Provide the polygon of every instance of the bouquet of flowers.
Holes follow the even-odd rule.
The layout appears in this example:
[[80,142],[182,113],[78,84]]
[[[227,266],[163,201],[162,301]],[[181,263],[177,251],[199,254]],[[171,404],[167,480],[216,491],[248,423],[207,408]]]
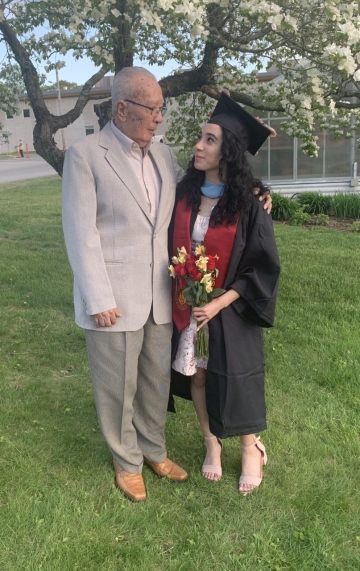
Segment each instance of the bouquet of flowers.
[[[218,256],[205,255],[206,249],[202,244],[195,249],[195,255],[189,254],[184,247],[178,249],[178,255],[172,258],[172,265],[169,266],[170,276],[177,280],[177,289],[183,297],[186,305],[190,306],[201,307],[207,304],[214,298],[223,294],[226,290],[218,288],[214,288],[215,280],[219,272],[216,266],[217,264]],[[198,357],[205,357],[209,356],[209,351],[208,340],[204,328],[200,328],[197,333],[197,346],[196,351]]]

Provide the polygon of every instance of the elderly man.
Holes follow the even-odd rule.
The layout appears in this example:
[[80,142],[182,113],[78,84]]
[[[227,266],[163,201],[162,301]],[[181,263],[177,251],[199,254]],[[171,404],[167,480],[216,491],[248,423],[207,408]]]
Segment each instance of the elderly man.
[[71,266],[74,274],[75,321],[85,332],[98,416],[103,434],[112,454],[117,486],[133,501],[145,500],[146,492],[141,472],[144,461],[158,476],[180,481],[187,479],[187,472],[167,458],[164,432],[170,379],[171,300],[168,273],[167,234],[175,199],[176,184],[183,174],[167,145],[151,141],[157,127],[162,120],[164,102],[161,89],[154,76],[144,68],[125,68],[116,75],[112,89],[113,119],[100,133],[91,135],[71,146],[66,154],[63,177],[63,222],[66,245]]

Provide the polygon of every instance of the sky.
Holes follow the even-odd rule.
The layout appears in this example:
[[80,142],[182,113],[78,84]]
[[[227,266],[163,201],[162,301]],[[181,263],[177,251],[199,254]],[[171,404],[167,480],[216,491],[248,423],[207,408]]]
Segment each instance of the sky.
[[[96,68],[91,60],[87,58],[77,61],[69,53],[66,57],[60,55],[59,59],[66,61],[66,67],[62,68],[59,73],[60,78],[69,81],[77,82],[78,84],[83,83],[93,75],[98,68]],[[143,66],[153,73],[158,80],[167,75],[172,71],[176,69],[177,65],[175,61],[169,61],[164,67],[156,66],[150,66],[143,62],[135,58],[134,65]],[[55,80],[55,72],[52,72],[54,76],[54,82]],[[49,80],[53,80],[50,77],[49,73]]]
[[[58,60],[64,61],[67,65],[65,67],[59,70],[59,79],[61,79],[76,83],[80,85],[86,82],[99,68],[96,68],[93,63],[89,58],[84,58],[76,61],[70,50],[65,56],[61,55],[58,56]],[[176,69],[177,65],[175,61],[171,60],[163,67],[157,66],[150,66],[145,63],[135,59],[134,65],[144,66],[152,72],[158,80],[167,75]],[[47,83],[53,83],[56,81],[55,70],[48,73],[44,71],[43,66],[37,66],[39,72],[47,74]],[[5,61],[6,53],[4,46],[0,43],[0,64]],[[55,62],[55,55],[51,59]]]
[[[84,84],[97,70],[92,61],[86,57],[80,60],[75,60],[72,50],[65,55],[58,54],[57,59],[66,62],[66,67],[59,70],[59,79],[65,80],[79,84]],[[135,59],[134,64],[145,67],[151,71],[158,80],[168,75],[178,67],[175,61],[171,60],[163,67],[157,66],[150,66],[145,63]],[[46,74],[48,83],[53,83],[56,81],[55,70],[47,74],[42,66],[37,65],[37,68],[40,73]],[[44,25],[34,29],[34,34],[38,38],[49,31],[48,27]],[[4,43],[0,42],[0,63],[5,62],[7,53]],[[49,59],[55,62],[55,55]]]
[[[85,83],[99,68],[96,68],[91,60],[86,58],[79,60],[74,59],[70,51],[66,56],[60,55],[58,59],[66,62],[66,66],[59,70],[59,79],[65,80],[79,84]],[[169,61],[164,67],[156,66],[150,66],[143,62],[135,59],[134,65],[142,66],[145,67],[153,73],[158,80],[167,75],[172,71],[176,69],[177,65],[175,61]],[[55,71],[54,71],[47,74],[48,82],[55,83]]]

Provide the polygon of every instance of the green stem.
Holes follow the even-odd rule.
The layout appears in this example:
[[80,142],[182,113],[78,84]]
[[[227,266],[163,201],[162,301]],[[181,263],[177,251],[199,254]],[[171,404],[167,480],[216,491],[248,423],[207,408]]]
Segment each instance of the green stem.
[[204,327],[203,327],[198,331],[197,332],[197,344],[196,351],[197,357],[203,358],[209,356],[209,350],[208,341]]

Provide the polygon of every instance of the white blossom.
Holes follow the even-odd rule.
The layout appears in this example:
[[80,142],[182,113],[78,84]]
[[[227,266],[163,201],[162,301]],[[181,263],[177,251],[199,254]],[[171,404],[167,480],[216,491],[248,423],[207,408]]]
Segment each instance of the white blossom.
[[[119,10],[118,0],[61,0],[58,6],[49,0],[38,2],[6,0],[0,5],[0,19],[9,18],[9,23],[16,28],[22,44],[36,62],[46,61],[49,53],[66,53],[72,49],[77,59],[87,54],[98,67],[103,62],[112,65],[114,46],[123,30],[114,23],[114,19],[125,20],[135,52],[146,62],[164,64],[169,52],[175,54],[180,68],[193,69],[200,65],[206,39],[223,46],[219,52],[219,67],[216,71],[217,84],[227,86],[263,105],[282,109],[281,113],[290,115],[285,131],[302,138],[307,152],[316,153],[316,143],[313,132],[313,124],[322,122],[343,129],[352,111],[360,126],[360,110],[342,109],[337,108],[340,92],[356,88],[355,82],[360,82],[360,17],[358,1],[330,0],[293,0],[289,3],[276,0],[163,0],[127,0],[126,7]],[[257,74],[264,66],[278,69],[283,74],[274,81],[258,83]],[[209,24],[207,8],[210,3],[218,4],[219,22]],[[34,32],[41,18],[45,18],[49,25],[44,34],[35,36]],[[222,17],[231,27],[230,41],[222,24]],[[346,105],[347,97],[343,96],[341,105]],[[250,66],[254,69],[253,73],[247,72]]]
[[120,11],[116,8],[115,8],[111,10],[111,13],[117,18],[121,16],[121,15]]

